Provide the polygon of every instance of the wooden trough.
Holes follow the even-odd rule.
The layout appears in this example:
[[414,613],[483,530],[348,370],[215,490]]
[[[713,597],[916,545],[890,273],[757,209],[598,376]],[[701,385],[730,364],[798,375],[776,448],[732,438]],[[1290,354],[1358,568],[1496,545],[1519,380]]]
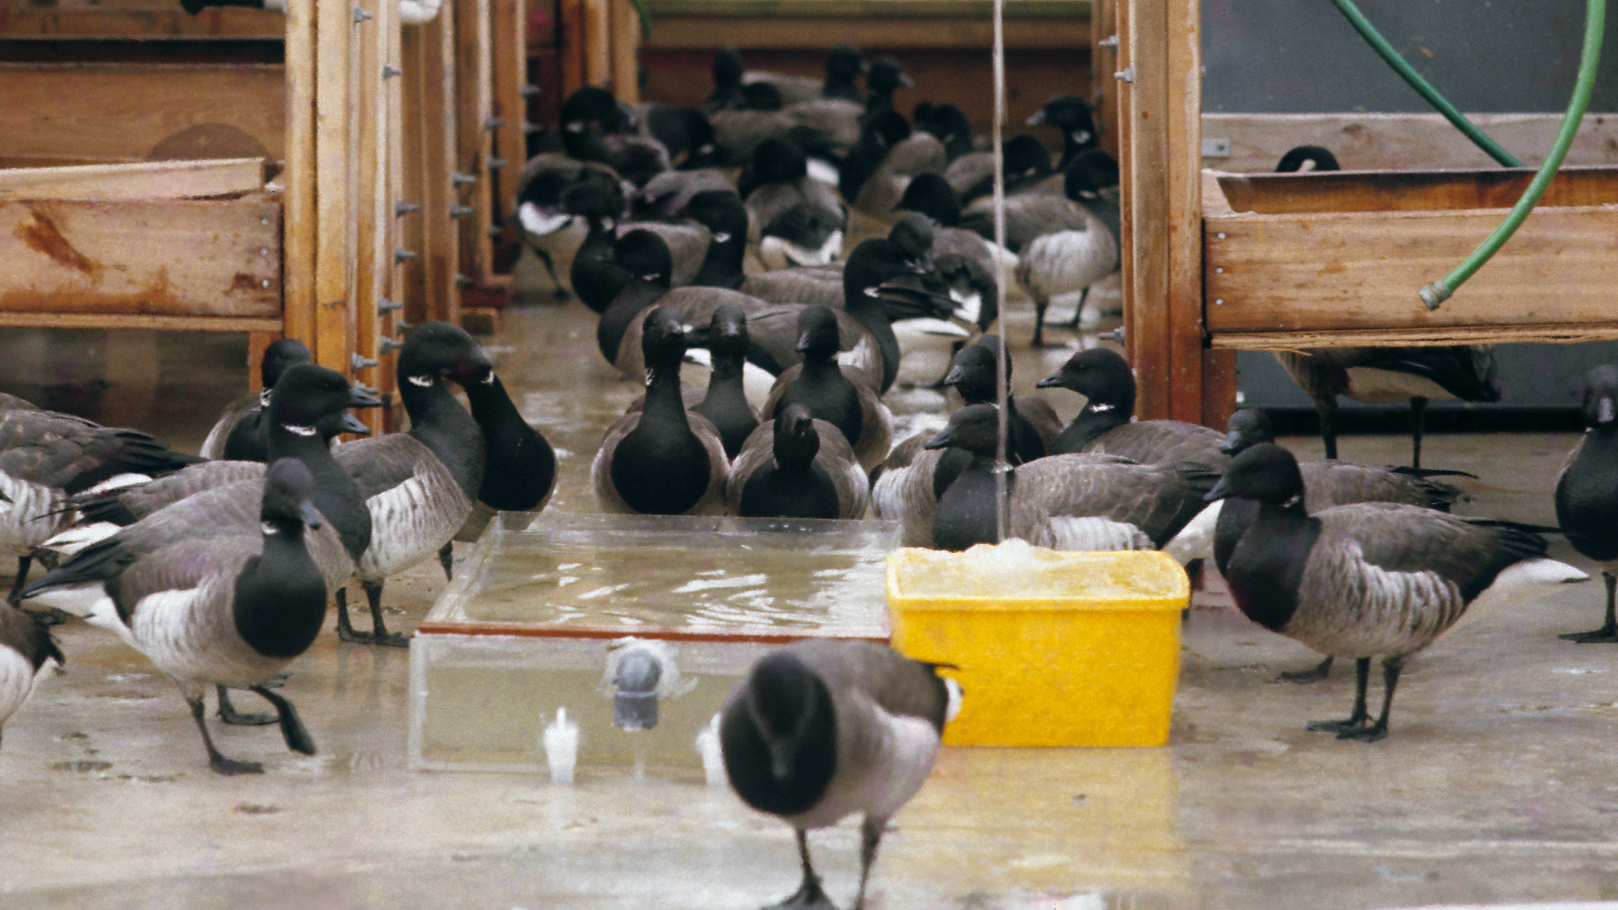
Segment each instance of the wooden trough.
[[1210,347],[1265,350],[1368,344],[1438,344],[1617,339],[1612,290],[1618,286],[1618,167],[1563,168],[1520,230],[1454,297],[1430,312],[1416,295],[1418,289],[1448,273],[1498,225],[1534,176],[1528,169],[1339,172],[1245,175],[1203,171],[1205,324]]

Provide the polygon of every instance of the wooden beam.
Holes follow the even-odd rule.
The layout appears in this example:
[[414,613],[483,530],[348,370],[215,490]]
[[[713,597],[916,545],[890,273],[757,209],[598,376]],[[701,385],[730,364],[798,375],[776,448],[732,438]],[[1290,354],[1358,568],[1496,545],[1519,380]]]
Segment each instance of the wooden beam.
[[1129,233],[1124,260],[1126,296],[1126,348],[1137,379],[1136,415],[1144,419],[1170,418],[1201,422],[1204,403],[1201,310],[1201,177],[1191,150],[1200,146],[1199,0],[1128,0],[1119,5],[1127,14],[1121,41],[1127,43],[1126,65],[1128,74],[1121,91],[1121,117],[1127,118],[1120,144],[1129,174],[1122,193],[1124,217]]
[[242,333],[261,333],[278,336],[282,323],[279,317],[239,317],[169,316],[126,313],[16,312],[0,310],[0,325],[17,327],[108,330],[115,329],[140,329],[164,331],[212,331]]
[[[845,20],[799,17],[737,18],[693,15],[677,17],[654,16],[654,31],[646,46],[657,49],[709,49],[728,43],[751,50],[792,49],[823,46],[816,36],[834,29],[840,41],[848,41],[864,48],[897,48],[984,49],[992,44],[992,24],[987,17],[949,17],[921,20],[877,16]],[[1089,21],[1081,19],[1051,20],[1009,20],[1004,21],[1004,39],[1008,50],[1035,48],[1072,48],[1088,46],[1092,33]]]
[[1207,221],[1206,319],[1212,333],[1292,331],[1463,328],[1553,323],[1588,324],[1612,318],[1612,288],[1618,285],[1618,207],[1538,208],[1505,246],[1438,310],[1427,311],[1416,291],[1446,274],[1500,223],[1503,210],[1211,216]]
[[472,181],[458,186],[457,199],[462,211],[456,222],[459,238],[458,273],[478,284],[485,283],[492,274],[492,241],[487,226],[492,223],[492,175],[487,163],[493,156],[493,68],[491,55],[490,0],[456,0],[457,67],[456,78],[458,101],[456,173]]
[[[1335,114],[1233,114],[1211,113],[1202,116],[1204,134],[1229,141],[1229,156],[1203,158],[1203,167],[1236,172],[1271,172],[1286,150],[1299,145],[1317,145],[1330,149],[1346,170],[1453,168],[1489,169],[1499,166],[1438,114],[1339,113]],[[1512,114],[1468,114],[1483,131],[1531,167],[1539,166],[1563,121],[1563,114]],[[1576,134],[1565,163],[1572,165],[1618,165],[1618,119],[1609,114],[1586,114]]]
[[0,170],[0,200],[31,198],[69,198],[115,200],[214,197],[233,196],[262,191],[265,183],[265,159],[220,159],[216,160],[135,163]]
[[281,288],[280,207],[273,202],[168,200],[111,202],[72,200],[0,201],[0,263],[0,311],[23,312],[274,318],[280,315]]
[[1331,347],[1348,347],[1390,345],[1405,347],[1516,343],[1574,343],[1618,339],[1618,324],[1608,322],[1545,325],[1531,324],[1449,327],[1441,329],[1385,329],[1329,331],[1296,331],[1265,333],[1215,333],[1210,340],[1213,348],[1224,350],[1284,351]]
[[186,128],[208,126],[217,145],[235,137],[236,150],[221,153],[225,157],[264,156],[281,159],[285,153],[287,75],[283,66],[265,65],[50,64],[0,62],[0,132],[9,156],[82,162],[143,160],[160,143]]
[[284,303],[284,335],[314,348],[316,329],[316,297],[315,270],[317,229],[315,131],[315,45],[314,0],[288,0],[286,30],[286,159],[283,171],[285,224],[285,254],[283,262]]
[[317,227],[315,247],[315,335],[311,347],[315,362],[351,377],[352,373],[353,334],[353,230],[355,214],[351,205],[351,164],[354,160],[350,99],[350,42],[354,28],[353,7],[347,3],[315,3],[316,60],[315,85],[315,172]]
[[274,11],[243,8],[208,8],[192,16],[175,4],[172,8],[153,8],[152,4],[140,9],[61,8],[57,5],[35,8],[20,3],[0,8],[0,35],[17,38],[129,38],[152,39],[175,38],[253,38],[280,39],[284,36],[285,16]]

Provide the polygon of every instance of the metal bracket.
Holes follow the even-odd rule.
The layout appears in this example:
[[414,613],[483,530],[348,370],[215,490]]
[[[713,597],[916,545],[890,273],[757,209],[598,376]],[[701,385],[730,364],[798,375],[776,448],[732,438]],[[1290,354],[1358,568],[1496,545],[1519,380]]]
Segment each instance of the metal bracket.
[[403,75],[405,71],[401,68],[390,64],[385,64],[382,68],[382,78],[385,80],[397,77]]
[[1119,47],[1119,36],[1115,33],[1098,41],[1097,46],[1103,48],[1115,50]]
[[1134,82],[1134,68],[1131,66],[1115,73],[1115,79],[1129,83]]
[[353,11],[353,23],[359,24],[375,18],[374,14],[360,7],[355,7]]
[[400,301],[396,301],[383,297],[379,297],[377,301],[377,310],[379,315],[384,315],[389,312],[401,310],[405,307],[404,303]]
[[353,370],[357,371],[371,367],[375,367],[379,365],[379,361],[374,359],[365,358],[358,352],[354,352],[351,358],[351,362]]

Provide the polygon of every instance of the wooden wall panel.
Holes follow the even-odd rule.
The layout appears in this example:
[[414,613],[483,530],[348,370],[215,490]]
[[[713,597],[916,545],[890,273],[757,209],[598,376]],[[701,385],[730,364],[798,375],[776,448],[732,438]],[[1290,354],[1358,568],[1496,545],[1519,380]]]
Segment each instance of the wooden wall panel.
[[212,123],[242,132],[262,146],[270,158],[284,157],[287,99],[285,67],[273,65],[227,66],[175,66],[132,64],[0,64],[0,151],[10,157],[90,162],[142,160],[161,141],[189,127]]
[[0,311],[17,312],[252,318],[279,318],[281,310],[280,206],[272,202],[182,200],[111,202],[64,200],[0,201],[0,284]]

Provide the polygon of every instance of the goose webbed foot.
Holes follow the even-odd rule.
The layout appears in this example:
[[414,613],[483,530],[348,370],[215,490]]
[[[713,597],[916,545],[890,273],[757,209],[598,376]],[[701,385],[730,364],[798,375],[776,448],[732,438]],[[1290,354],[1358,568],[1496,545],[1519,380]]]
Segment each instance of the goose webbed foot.
[[1341,720],[1310,721],[1307,726],[1310,731],[1335,733],[1339,738],[1356,738],[1356,732],[1369,728],[1369,716],[1359,716]]
[[1327,656],[1321,663],[1307,670],[1282,672],[1276,676],[1275,681],[1299,684],[1309,684],[1326,679],[1333,662],[1333,657]]
[[264,772],[261,763],[240,761],[227,758],[217,749],[206,726],[204,701],[199,695],[195,700],[187,699],[195,723],[200,731],[209,759],[209,767],[217,773],[224,775],[255,774]]
[[1387,734],[1387,726],[1385,720],[1372,724],[1362,724],[1361,726],[1340,731],[1336,735],[1339,740],[1354,740],[1364,742],[1373,742],[1385,738]]
[[824,892],[819,879],[812,868],[807,845],[806,832],[800,829],[796,833],[803,878],[798,891],[783,901],[765,908],[763,910],[838,910]]
[[353,628],[346,605],[346,589],[340,588],[337,593],[338,609],[338,635],[341,641],[357,644],[378,645],[396,647],[408,647],[409,638],[399,633],[388,633],[381,615],[380,596],[381,586],[373,588],[366,584],[365,589],[370,602],[373,619],[373,631],[369,633],[362,633]]
[[446,580],[453,580],[453,542],[446,542],[440,550],[438,555],[440,564],[445,574]]
[[1559,638],[1579,643],[1609,643],[1618,642],[1618,624],[1609,624],[1597,629],[1586,632],[1561,634]]
[[216,687],[217,691],[218,703],[217,715],[223,724],[257,726],[271,724],[277,720],[276,715],[265,713],[253,713],[237,711],[229,696],[227,687],[221,685]]
[[264,686],[260,685],[250,688],[276,707],[284,740],[289,749],[307,755],[316,754],[316,747],[311,737],[290,700],[273,692]]

